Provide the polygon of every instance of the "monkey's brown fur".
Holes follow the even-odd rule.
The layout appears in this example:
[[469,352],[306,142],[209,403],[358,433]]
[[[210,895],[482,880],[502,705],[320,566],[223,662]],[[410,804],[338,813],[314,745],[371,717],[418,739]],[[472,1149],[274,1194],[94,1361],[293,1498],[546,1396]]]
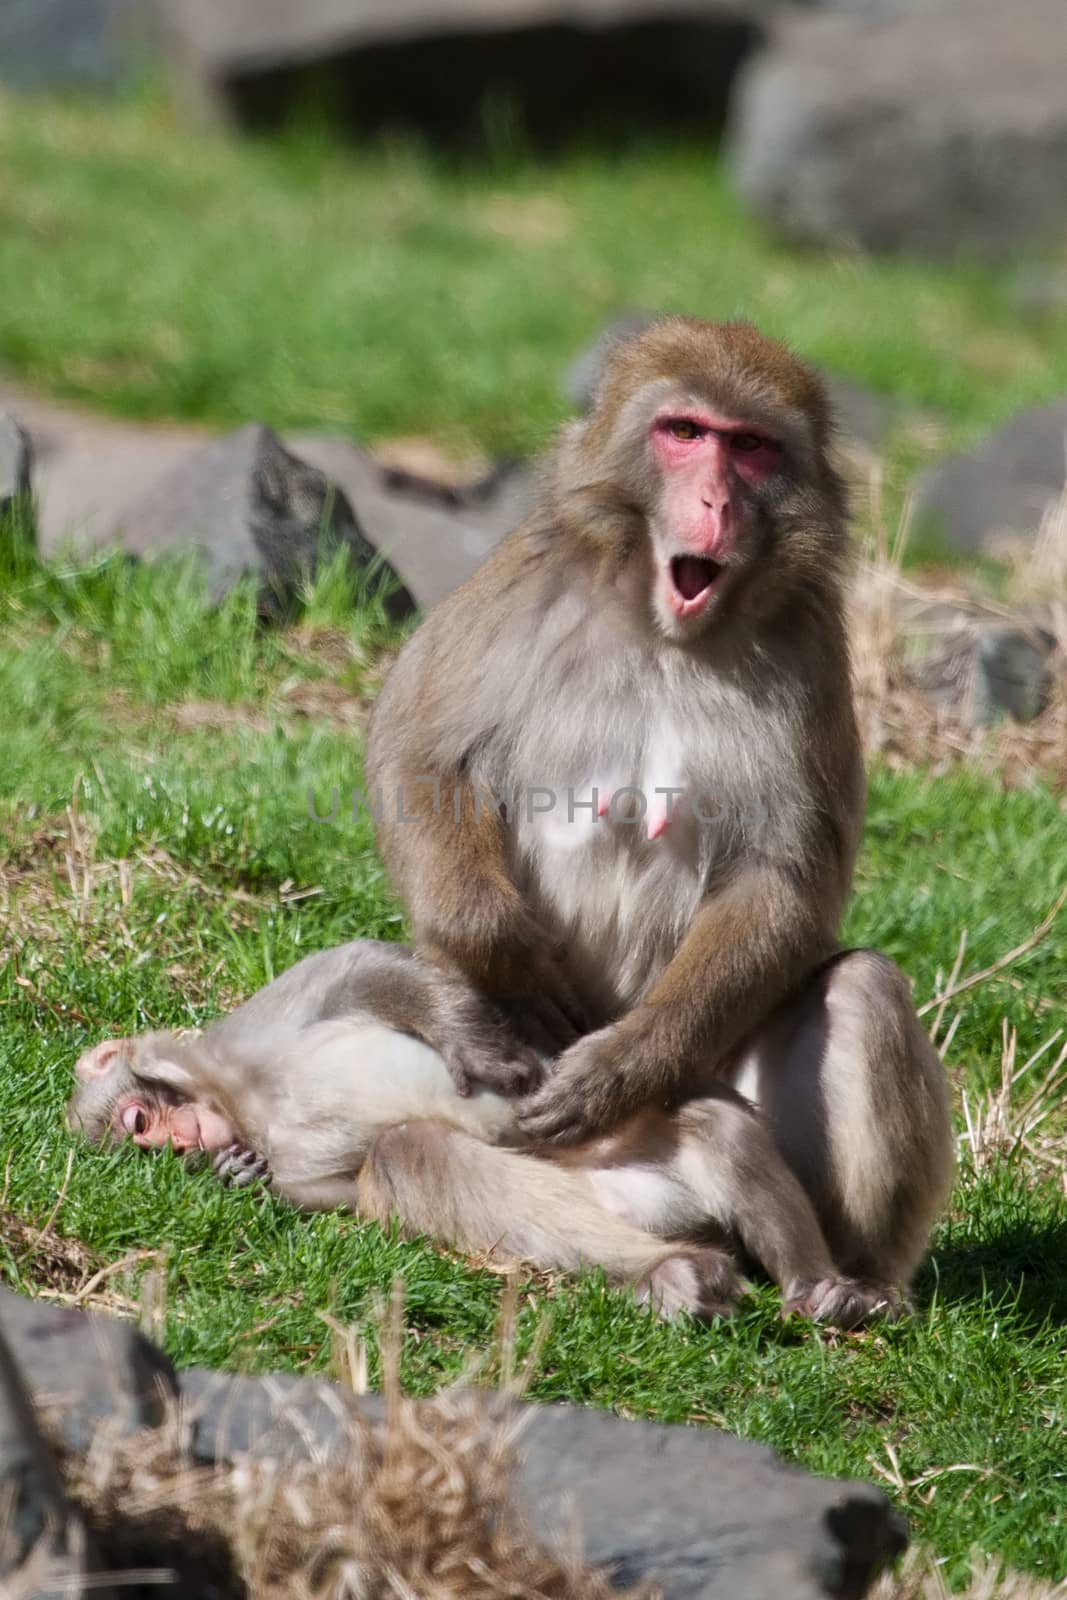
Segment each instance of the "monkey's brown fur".
[[[689,1100],[715,1083],[738,1086],[764,1109],[780,1152],[767,1180],[781,1190],[787,1170],[800,1175],[845,1266],[889,1287],[910,1278],[950,1179],[953,1155],[943,1073],[915,1018],[906,983],[887,960],[861,953],[834,960],[864,809],[864,779],[850,692],[841,585],[847,550],[844,491],[828,460],[829,408],[817,375],[751,327],[670,317],[614,350],[589,418],[564,428],[536,511],[463,587],[436,607],[401,653],[375,708],[367,757],[371,788],[383,798],[379,843],[425,954],[507,1007],[520,1033],[564,1053],[519,1115],[531,1138],[572,1143],[614,1128],[641,1108]],[[683,793],[683,818],[649,838],[621,822],[537,814],[530,796],[540,792],[594,801],[605,784],[616,793]],[[691,604],[693,566],[708,579]]]

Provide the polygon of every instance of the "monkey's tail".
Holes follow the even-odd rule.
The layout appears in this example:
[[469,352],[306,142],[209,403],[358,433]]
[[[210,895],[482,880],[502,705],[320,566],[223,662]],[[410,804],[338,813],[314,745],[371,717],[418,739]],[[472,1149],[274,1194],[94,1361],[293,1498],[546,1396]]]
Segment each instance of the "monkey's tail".
[[665,1260],[689,1253],[684,1245],[668,1244],[613,1215],[600,1205],[584,1172],[519,1152],[490,1146],[441,1122],[419,1120],[393,1125],[382,1132],[373,1143],[358,1178],[358,1213],[384,1222],[395,1216],[407,1231],[437,1237],[465,1251],[522,1259],[546,1269],[571,1270],[600,1265],[612,1279],[638,1283],[649,1278]]

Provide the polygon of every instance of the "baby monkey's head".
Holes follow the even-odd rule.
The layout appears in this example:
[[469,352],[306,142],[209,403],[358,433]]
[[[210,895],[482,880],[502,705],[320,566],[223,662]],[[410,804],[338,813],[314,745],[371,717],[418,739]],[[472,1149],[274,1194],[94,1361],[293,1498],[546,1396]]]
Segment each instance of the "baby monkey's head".
[[82,1054],[76,1065],[76,1088],[67,1108],[67,1125],[96,1144],[118,1144],[128,1139],[145,1149],[170,1145],[181,1154],[220,1151],[233,1144],[235,1136],[231,1121],[199,1092],[188,1062],[190,1044],[173,1034],[155,1033],[131,1038],[104,1041]]

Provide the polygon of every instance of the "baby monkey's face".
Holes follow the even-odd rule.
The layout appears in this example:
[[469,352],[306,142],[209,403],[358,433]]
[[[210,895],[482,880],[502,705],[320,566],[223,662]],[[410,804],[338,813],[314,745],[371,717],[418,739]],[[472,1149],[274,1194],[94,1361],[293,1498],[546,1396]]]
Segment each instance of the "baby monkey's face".
[[135,1089],[117,1103],[111,1125],[112,1136],[117,1143],[128,1137],[141,1148],[154,1148],[170,1144],[179,1154],[200,1150],[214,1153],[234,1144],[234,1132],[228,1120],[208,1105],[184,1098],[171,1091]]
[[197,1151],[215,1152],[228,1148],[236,1141],[232,1123],[210,1103],[200,1100],[165,1081],[176,1073],[173,1064],[134,1051],[135,1040],[107,1040],[83,1054],[76,1066],[78,1085],[67,1115],[70,1125],[84,1132],[94,1142],[120,1143],[129,1138],[142,1149],[158,1148],[169,1144],[181,1154]]

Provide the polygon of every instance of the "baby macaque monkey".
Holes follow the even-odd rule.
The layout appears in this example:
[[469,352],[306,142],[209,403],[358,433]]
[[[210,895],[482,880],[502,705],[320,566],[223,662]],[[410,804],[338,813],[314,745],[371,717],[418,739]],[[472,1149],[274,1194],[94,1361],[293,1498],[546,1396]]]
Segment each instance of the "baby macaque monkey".
[[210,1154],[220,1179],[237,1185],[268,1178],[277,1193],[302,1209],[346,1208],[459,1247],[563,1270],[599,1266],[667,1317],[682,1311],[704,1318],[730,1312],[741,1289],[735,1246],[760,1263],[782,1288],[788,1310],[846,1327],[902,1309],[902,1295],[851,1280],[838,1270],[809,1197],[778,1152],[763,1120],[736,1091],[721,1085],[675,1109],[647,1108],[583,1146],[538,1148],[527,1143],[511,1101],[496,1091],[497,1082],[536,1081],[539,1063],[510,1045],[497,1012],[461,979],[446,975],[404,947],[361,941],[308,957],[198,1037],[159,1033],[101,1043],[81,1056],[67,1121],[93,1140]]

